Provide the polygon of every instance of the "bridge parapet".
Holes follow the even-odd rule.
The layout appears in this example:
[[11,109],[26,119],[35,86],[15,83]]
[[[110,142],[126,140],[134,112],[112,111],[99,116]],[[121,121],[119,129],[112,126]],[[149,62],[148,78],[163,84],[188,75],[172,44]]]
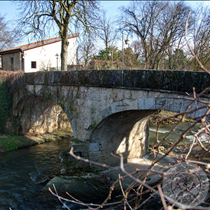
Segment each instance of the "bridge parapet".
[[192,93],[192,91],[194,86],[197,93],[198,93],[210,86],[210,75],[205,72],[172,71],[145,70],[86,70],[80,71],[71,71],[63,72],[59,71],[47,72],[25,73],[25,84],[36,85],[59,85],[63,86],[68,85],[84,86],[101,87],[113,88],[146,89],[161,90],[177,92],[184,92]]

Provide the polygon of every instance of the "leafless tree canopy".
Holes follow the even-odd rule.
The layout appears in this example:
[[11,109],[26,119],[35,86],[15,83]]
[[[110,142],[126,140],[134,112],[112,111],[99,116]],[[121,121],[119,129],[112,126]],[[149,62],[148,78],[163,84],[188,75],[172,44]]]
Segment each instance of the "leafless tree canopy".
[[102,40],[105,45],[105,48],[107,51],[108,47],[113,46],[113,42],[115,41],[117,35],[117,31],[114,28],[113,22],[111,22],[111,20],[107,18],[106,11],[103,11],[101,16],[100,21],[98,33],[99,38]]
[[[206,68],[210,68],[210,63],[209,65],[210,59],[210,11],[209,7],[199,6],[201,7],[197,8],[196,14],[193,14],[195,19],[193,27],[193,32],[191,37],[193,41],[194,49],[195,53],[199,59],[203,64]],[[197,62],[195,66],[194,64],[194,69],[198,69],[199,68],[199,64]]]
[[6,22],[4,17],[0,15],[0,51],[6,49],[7,49],[11,47],[16,43],[18,42],[20,35],[20,33],[16,28],[10,29],[8,25],[8,22]]
[[185,21],[188,13],[190,9],[186,6],[184,2],[174,2],[142,1],[134,1],[132,5],[127,8],[123,7],[121,8],[123,16],[120,22],[123,26],[124,30],[130,31],[131,32],[140,38],[142,46],[144,51],[145,67],[147,69],[158,69],[160,60],[165,56],[166,51],[173,43],[177,41],[184,36],[184,31]]
[[[96,50],[95,44],[96,40],[94,34],[92,33],[87,32],[83,34],[82,35],[82,39],[81,39],[80,40],[77,47],[77,63],[84,62],[85,67],[89,68],[88,67],[88,64],[91,59],[93,56]],[[80,37],[81,38],[81,35]]]
[[[98,2],[95,0],[88,1],[82,0],[67,0],[63,1],[59,0],[47,0],[45,1],[33,0],[31,1],[19,1],[21,15],[19,20],[22,26],[21,28],[31,37],[32,33],[38,40],[42,39],[50,32],[59,33],[62,39],[61,54],[61,66],[62,70],[66,70],[66,61],[68,42],[67,35],[69,32],[73,33],[78,32],[82,34],[90,34],[90,29],[93,29],[94,33],[104,44],[106,52],[109,47],[114,47],[117,36],[116,29],[122,32],[122,29],[127,34],[133,35],[138,41],[130,46],[135,54],[139,65],[134,68],[153,69],[190,70],[200,70],[199,66],[196,60],[186,51],[184,39],[184,33],[185,23],[188,13],[191,8],[187,6],[187,2],[181,1],[131,1],[128,7],[121,7],[121,17],[117,20],[115,19],[111,20],[107,18],[106,11],[100,11]],[[191,19],[189,20],[188,29],[189,39],[196,53],[203,65],[209,68],[210,64],[210,50],[209,45],[210,37],[209,16],[210,12],[208,7],[204,6],[200,6],[196,11],[192,11]],[[92,53],[97,48],[97,40],[92,38],[87,42],[89,35],[86,35],[85,39],[82,38],[78,49],[81,48],[83,40],[86,44],[90,41],[95,43],[90,44]],[[91,54],[88,46],[88,59],[84,62],[87,64],[91,58]],[[82,56],[80,53],[80,57],[84,57],[84,52]]]
[[61,0],[47,0],[45,1],[34,0],[30,1],[24,1],[20,2],[20,9],[22,13],[20,20],[19,20],[22,24],[24,31],[29,34],[32,33],[36,36],[39,35],[42,37],[54,26],[56,26],[56,31],[58,27],[59,34],[62,40],[61,49],[61,69],[66,71],[67,67],[67,57],[68,41],[67,37],[69,30],[74,31],[72,30],[77,30],[78,27],[82,25],[88,29],[93,28],[93,23],[96,22],[96,14],[95,12],[98,8],[96,2],[93,0],[88,1],[68,0],[63,1]]

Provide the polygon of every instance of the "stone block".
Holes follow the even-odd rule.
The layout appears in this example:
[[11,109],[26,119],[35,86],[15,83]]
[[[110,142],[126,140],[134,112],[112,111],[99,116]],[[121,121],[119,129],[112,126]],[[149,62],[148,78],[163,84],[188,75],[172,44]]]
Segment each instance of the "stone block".
[[42,85],[35,85],[35,92],[37,95],[40,94],[42,87]]
[[122,82],[122,77],[121,73],[122,75],[121,71],[109,71],[111,72],[110,77],[111,86],[113,87],[117,86],[121,86]]
[[121,101],[117,101],[119,102],[116,102],[112,104],[111,103],[111,107],[112,113],[121,112],[119,111],[124,111],[124,109],[123,102]]
[[100,150],[100,146],[99,143],[90,143],[89,146],[89,151],[91,152],[95,152]]
[[62,73],[61,71],[54,71],[54,83],[56,84],[60,84],[61,83]]
[[163,73],[163,71],[151,70],[149,71],[147,71],[146,74],[146,88],[154,89],[158,90],[156,89],[162,89],[163,85],[162,87]]
[[96,151],[92,152],[89,152],[89,157],[91,161],[95,161],[96,162],[100,160],[100,162],[103,162],[102,158],[101,160],[102,154],[102,152],[100,151]]
[[31,93],[34,94],[35,89],[34,85],[26,85],[27,90]]
[[43,72],[37,72],[34,78],[34,83],[37,84],[44,84],[45,80],[45,75],[47,75]]
[[76,153],[87,153],[89,150],[89,142],[76,143],[70,142],[69,147],[73,147],[75,149],[73,151]]
[[130,99],[131,97],[131,90],[124,90],[123,93],[123,98],[126,99]]
[[185,72],[185,76],[184,80],[185,78],[184,89],[185,87],[184,92],[193,93],[193,87],[195,87],[196,92],[200,92],[202,91],[201,87],[203,82],[202,79],[201,72]]
[[155,100],[154,98],[141,98],[139,99],[138,100],[138,108],[141,110],[145,110],[149,109],[154,110],[156,109],[156,105]]
[[156,98],[155,101],[156,105],[155,106],[157,110],[168,110],[169,108],[169,103],[167,98]]
[[123,104],[125,108],[125,110],[139,109],[138,108],[138,101],[137,100],[125,99],[123,100]]
[[101,112],[101,120],[107,117],[112,114],[112,110],[111,107],[110,107],[106,109]]

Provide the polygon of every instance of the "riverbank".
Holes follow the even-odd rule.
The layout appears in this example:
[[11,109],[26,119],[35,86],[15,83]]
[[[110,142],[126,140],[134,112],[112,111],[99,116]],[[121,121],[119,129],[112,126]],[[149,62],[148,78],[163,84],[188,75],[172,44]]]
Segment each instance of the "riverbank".
[[7,134],[0,134],[0,153],[3,153],[11,151],[18,149],[24,148],[32,146],[49,142],[59,140],[66,138],[72,138],[73,136],[73,134],[67,131],[57,131],[57,132],[42,134],[44,135],[36,135],[38,136],[28,134],[24,136],[20,136]]
[[[179,122],[182,116],[180,115],[176,117],[172,117],[178,113],[171,112],[169,111],[165,111],[161,110],[162,111],[158,111],[150,117],[150,119],[149,124],[152,125],[157,125],[158,123],[159,122],[163,120],[162,124],[166,124],[175,123]],[[193,122],[194,120],[192,118],[185,116],[182,121],[183,122]]]
[[[63,130],[65,131],[57,131],[50,133],[48,133],[41,135],[28,134],[24,136],[11,135],[7,134],[0,134],[0,153],[2,153],[15,150],[17,149],[24,148],[32,146],[49,142],[66,138],[71,138],[73,137],[73,133],[68,131]],[[155,125],[160,121],[164,119],[172,116],[176,114],[176,113],[165,111],[161,111],[156,113],[150,118],[150,125]],[[176,117],[170,118],[164,121],[163,124],[167,124],[174,123],[178,122],[180,120],[181,116]],[[185,117],[183,121],[186,122],[192,122],[193,120],[192,118],[186,117]]]

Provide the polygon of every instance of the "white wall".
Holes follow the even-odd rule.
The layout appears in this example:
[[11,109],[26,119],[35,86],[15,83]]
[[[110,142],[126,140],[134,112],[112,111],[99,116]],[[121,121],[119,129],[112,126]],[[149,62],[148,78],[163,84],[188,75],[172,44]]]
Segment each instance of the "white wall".
[[[60,59],[61,47],[61,41],[54,43],[28,50],[24,51],[24,66],[25,72],[32,72],[44,70],[50,70],[50,68],[54,68],[53,67],[57,69],[57,60],[55,55],[57,54],[59,55],[58,60],[58,69],[60,69],[60,65],[61,61]],[[68,56],[67,63],[68,65],[75,64],[76,62],[76,38],[71,38],[70,40],[69,38]],[[31,68],[31,64],[32,60],[36,62],[36,68]]]

